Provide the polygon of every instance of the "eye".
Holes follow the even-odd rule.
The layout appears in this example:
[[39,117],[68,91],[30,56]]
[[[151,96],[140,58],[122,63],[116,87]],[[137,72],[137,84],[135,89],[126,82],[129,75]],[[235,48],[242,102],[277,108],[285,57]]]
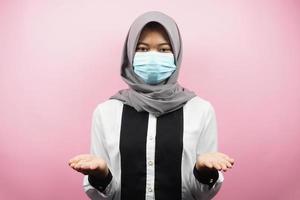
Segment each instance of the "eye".
[[145,47],[137,47],[136,51],[143,52],[143,51],[147,51],[148,49]]
[[171,52],[171,49],[169,48],[162,48],[161,47],[160,52]]

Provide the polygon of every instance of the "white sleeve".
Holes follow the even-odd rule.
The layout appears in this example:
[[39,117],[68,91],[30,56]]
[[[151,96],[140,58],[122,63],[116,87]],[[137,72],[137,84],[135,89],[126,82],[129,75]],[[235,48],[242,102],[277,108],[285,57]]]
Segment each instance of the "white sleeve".
[[[96,155],[104,159],[107,163],[109,168],[111,167],[110,162],[109,155],[106,148],[105,141],[103,138],[103,133],[101,117],[100,112],[100,108],[101,107],[97,106],[93,113],[92,119],[91,134],[91,138],[90,153],[94,155]],[[90,183],[86,174],[83,179],[83,187],[84,191],[88,196],[90,199],[95,200],[112,200],[114,196],[117,186],[117,182],[114,176],[112,176],[112,180],[108,184],[103,192],[93,187]]]
[[[206,120],[203,130],[202,128],[201,134],[197,143],[196,151],[197,153],[197,157],[202,154],[206,152],[215,152],[218,150],[217,125],[215,113],[214,109],[210,103],[209,104],[209,108],[207,111],[206,116]],[[193,195],[195,199],[200,200],[208,200],[213,198],[217,193],[220,189],[224,179],[224,177],[221,171],[218,171],[219,176],[217,180],[210,188],[208,184],[206,184],[202,183],[197,180],[193,172],[190,173],[191,189]]]

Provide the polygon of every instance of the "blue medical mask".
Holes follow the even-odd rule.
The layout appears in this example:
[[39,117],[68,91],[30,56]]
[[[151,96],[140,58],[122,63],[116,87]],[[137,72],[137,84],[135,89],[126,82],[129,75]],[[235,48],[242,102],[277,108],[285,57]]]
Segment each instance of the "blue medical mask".
[[174,57],[173,53],[166,53],[154,51],[149,51],[147,52],[136,52],[134,58],[133,62],[134,72],[148,84],[157,84],[161,82],[171,76],[172,73],[176,70],[176,66],[174,62]]

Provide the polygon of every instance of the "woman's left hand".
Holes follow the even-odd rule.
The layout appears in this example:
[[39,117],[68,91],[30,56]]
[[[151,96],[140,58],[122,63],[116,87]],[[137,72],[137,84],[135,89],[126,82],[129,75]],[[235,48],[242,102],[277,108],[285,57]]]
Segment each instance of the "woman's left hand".
[[232,168],[232,167],[234,163],[234,159],[223,153],[219,152],[207,152],[209,153],[205,153],[197,157],[196,167],[199,171],[200,170],[203,168],[208,168],[213,169],[222,170],[226,173],[227,169]]

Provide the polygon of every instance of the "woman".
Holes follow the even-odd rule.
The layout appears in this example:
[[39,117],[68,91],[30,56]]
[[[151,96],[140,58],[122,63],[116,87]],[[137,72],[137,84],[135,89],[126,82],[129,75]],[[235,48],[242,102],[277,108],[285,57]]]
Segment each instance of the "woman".
[[69,164],[73,169],[84,174],[83,186],[86,193],[91,199],[135,200],[150,199],[175,200],[210,199],[214,197],[221,187],[224,177],[221,171],[225,171],[233,166],[234,160],[227,155],[217,151],[217,127],[214,109],[209,101],[202,99],[193,92],[181,87],[177,81],[182,55],[182,41],[177,25],[173,19],[161,12],[151,11],[140,16],[133,22],[127,35],[123,50],[121,76],[125,82],[129,85],[129,89],[121,90],[106,101],[98,105],[93,113],[91,135],[91,145],[90,154],[82,154],[70,159]]

